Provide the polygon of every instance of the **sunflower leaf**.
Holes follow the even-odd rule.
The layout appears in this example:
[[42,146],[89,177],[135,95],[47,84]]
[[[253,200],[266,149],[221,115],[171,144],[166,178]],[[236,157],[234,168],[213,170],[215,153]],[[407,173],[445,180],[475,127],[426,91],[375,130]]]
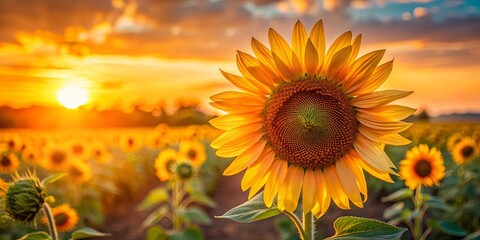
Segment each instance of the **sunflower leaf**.
[[263,193],[256,194],[256,196],[244,203],[231,209],[221,216],[217,216],[214,218],[224,218],[232,220],[238,222],[243,223],[247,223],[256,221],[272,217],[282,213],[277,207],[272,207],[270,208],[266,207],[263,198]]
[[405,231],[408,229],[398,227],[382,222],[372,219],[356,217],[348,216],[338,218],[334,223],[335,232],[336,232],[334,236],[327,238],[328,239],[342,240],[379,239],[400,239]]
[[39,232],[33,232],[25,235],[21,238],[18,240],[51,240],[51,238],[48,233],[41,231],[37,231]]
[[54,174],[49,176],[45,178],[41,181],[44,186],[51,183],[55,182],[59,180],[67,175],[67,173],[56,173],[58,174]]
[[94,237],[104,237],[111,236],[111,234],[107,233],[103,233],[91,228],[85,227],[82,228],[72,233],[71,238],[71,240],[80,239],[82,239]]
[[438,230],[452,236],[461,237],[465,236],[469,233],[463,229],[459,225],[452,221],[448,220],[444,220],[436,221],[432,219],[431,219],[426,223],[433,229]]
[[410,189],[406,188],[402,188],[389,195],[385,197],[382,197],[381,200],[382,202],[386,202],[395,201],[395,202],[403,200],[408,198],[412,196],[412,192]]
[[168,199],[168,194],[165,188],[161,187],[160,187],[150,191],[143,201],[141,202],[137,208],[138,211],[144,211],[152,208],[164,202]]

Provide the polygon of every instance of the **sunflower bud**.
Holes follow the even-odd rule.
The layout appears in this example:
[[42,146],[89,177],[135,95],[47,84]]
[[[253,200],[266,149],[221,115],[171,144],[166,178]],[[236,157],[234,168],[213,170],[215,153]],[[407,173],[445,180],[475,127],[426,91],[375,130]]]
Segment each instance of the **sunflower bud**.
[[41,210],[47,196],[46,192],[42,185],[38,179],[34,177],[28,177],[30,178],[19,179],[11,184],[8,188],[5,197],[4,207],[7,214],[13,219],[22,222],[27,223],[31,223],[40,210]]
[[179,162],[175,167],[175,172],[179,179],[182,180],[187,180],[191,178],[195,173],[195,169],[190,162],[186,161],[182,162]]

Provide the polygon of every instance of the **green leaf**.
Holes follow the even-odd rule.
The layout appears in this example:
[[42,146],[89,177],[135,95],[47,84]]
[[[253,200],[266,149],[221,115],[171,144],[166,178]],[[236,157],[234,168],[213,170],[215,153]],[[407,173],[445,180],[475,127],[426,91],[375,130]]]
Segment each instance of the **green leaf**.
[[67,173],[56,173],[58,174],[54,174],[49,176],[45,178],[41,181],[44,186],[51,183],[55,182],[59,180],[67,175]]
[[72,233],[71,238],[72,239],[81,239],[95,237],[103,237],[110,236],[112,235],[108,233],[104,233],[97,231],[97,230],[86,227],[84,227]]
[[166,215],[168,211],[167,207],[164,206],[157,209],[147,216],[145,220],[143,221],[142,226],[142,227],[146,228],[157,223],[162,220],[165,215]]
[[363,218],[357,217],[348,216],[338,218],[334,223],[335,235],[326,239],[340,239],[344,240],[367,239],[400,239],[402,235],[407,229],[398,227],[385,223],[372,219]]
[[275,224],[277,230],[278,230],[280,237],[281,240],[300,240],[300,238],[297,230],[295,226],[290,219],[289,219],[285,217],[281,217],[276,219]]
[[449,212],[453,210],[443,199],[433,196],[431,196],[426,202],[427,206],[430,208],[437,209]]
[[192,207],[193,208],[183,209],[179,210],[179,215],[186,220],[192,223],[206,224],[207,225],[211,224],[211,221],[208,215],[205,214],[202,210],[198,208]]
[[461,237],[465,236],[468,232],[461,228],[459,225],[452,221],[448,220],[441,220],[439,221],[431,220],[427,223],[434,229],[436,229],[448,234],[452,236]]
[[51,238],[48,233],[41,231],[37,232],[30,233],[25,235],[21,238],[18,240],[51,240]]
[[142,211],[144,211],[152,208],[156,206],[161,203],[165,202],[168,198],[168,194],[165,188],[161,187],[151,190],[142,202],[137,208],[137,210]]
[[169,239],[169,235],[159,226],[156,226],[149,228],[146,235],[146,240],[167,240]]
[[195,202],[201,204],[205,206],[212,207],[212,208],[216,207],[216,203],[209,197],[207,195],[200,192],[191,192],[190,194],[190,198]]
[[412,192],[410,189],[406,188],[402,188],[393,193],[388,196],[381,198],[381,201],[384,202],[388,202],[393,201],[397,202],[411,197],[412,196]]
[[391,219],[401,214],[402,210],[404,209],[405,203],[403,202],[399,202],[397,203],[396,203],[384,210],[383,217],[385,219]]
[[170,235],[171,240],[204,240],[204,237],[202,233],[199,229],[195,228],[189,228],[182,231]]
[[276,207],[267,208],[264,203],[263,196],[263,191],[251,199],[244,203],[227,211],[224,215],[220,216],[216,216],[216,218],[225,218],[230,219],[237,222],[243,223],[247,223],[256,221],[264,219],[275,216],[282,212]]
[[471,233],[464,238],[463,240],[479,240],[480,238],[480,230],[477,231],[472,233]]

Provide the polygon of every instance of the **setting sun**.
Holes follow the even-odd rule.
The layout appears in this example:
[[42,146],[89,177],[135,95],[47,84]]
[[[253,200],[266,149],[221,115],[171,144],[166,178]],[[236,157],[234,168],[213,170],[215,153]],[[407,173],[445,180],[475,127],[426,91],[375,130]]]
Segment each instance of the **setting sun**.
[[65,107],[71,109],[75,109],[84,104],[88,101],[88,91],[82,87],[71,85],[61,88],[57,93],[57,98],[60,104]]

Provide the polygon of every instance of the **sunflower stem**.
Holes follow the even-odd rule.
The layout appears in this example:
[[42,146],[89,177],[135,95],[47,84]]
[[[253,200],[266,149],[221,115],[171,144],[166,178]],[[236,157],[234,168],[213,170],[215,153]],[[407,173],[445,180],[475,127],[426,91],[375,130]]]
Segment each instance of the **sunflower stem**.
[[302,224],[296,215],[292,213],[287,211],[283,211],[283,213],[287,215],[292,221],[297,229],[299,233],[301,240],[306,240],[305,235],[306,235],[304,230]]
[[415,212],[419,211],[418,216],[414,218],[414,222],[413,235],[414,239],[419,240],[421,237],[423,233],[423,214],[424,214],[422,209],[421,211],[422,205],[422,196],[423,198],[422,191],[422,185],[420,184],[417,188],[415,192],[414,198]]
[[49,232],[51,237],[52,237],[52,240],[59,240],[58,234],[56,229],[55,220],[52,213],[51,209],[48,203],[44,203],[43,208],[44,214],[45,214],[48,221]]
[[314,230],[315,232],[313,216],[311,212],[307,212],[309,213],[303,213],[303,228],[305,235],[305,240],[313,240],[314,238]]

